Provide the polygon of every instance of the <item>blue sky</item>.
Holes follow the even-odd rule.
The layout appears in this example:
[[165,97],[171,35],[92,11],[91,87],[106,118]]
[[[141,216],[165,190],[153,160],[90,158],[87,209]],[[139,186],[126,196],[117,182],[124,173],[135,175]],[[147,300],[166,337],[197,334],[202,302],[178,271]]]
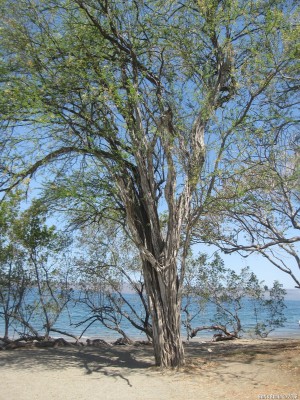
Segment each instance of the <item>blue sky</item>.
[[[292,278],[287,274],[277,268],[262,256],[258,254],[252,254],[247,257],[243,257],[237,253],[227,254],[220,253],[226,267],[233,269],[238,272],[243,268],[248,266],[257,276],[259,280],[264,282],[267,286],[272,286],[273,282],[277,280],[282,284],[284,288],[289,289],[295,289],[295,284]],[[201,252],[211,254],[218,249],[213,246],[196,245],[193,249],[194,254]],[[290,262],[288,265],[292,268],[296,276],[299,277],[300,271],[296,269],[295,263],[292,258],[286,258],[286,262]],[[298,252],[300,252],[299,245],[297,246]],[[300,297],[300,289],[296,289],[299,291],[299,299]]]

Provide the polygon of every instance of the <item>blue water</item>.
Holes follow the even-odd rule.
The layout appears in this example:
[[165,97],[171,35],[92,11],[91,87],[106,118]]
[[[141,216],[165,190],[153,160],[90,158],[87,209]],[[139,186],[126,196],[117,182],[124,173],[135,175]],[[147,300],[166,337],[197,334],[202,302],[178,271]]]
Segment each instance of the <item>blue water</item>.
[[[86,319],[91,316],[86,306],[79,303],[73,303],[62,313],[54,326],[55,328],[72,334],[78,337],[82,335],[82,341],[88,337],[93,338],[101,338],[108,341],[112,341],[122,336],[117,332],[109,329],[105,327],[98,321],[93,324],[82,334],[88,322],[80,326],[76,327],[77,323]],[[300,338],[300,328],[299,324],[300,316],[300,298],[296,300],[285,300],[286,308],[284,312],[286,319],[283,327],[278,328],[274,331],[270,333],[269,337],[281,337]],[[255,319],[250,307],[249,302],[245,301],[244,306],[239,314],[244,330],[242,337],[249,337],[251,329],[255,324]],[[211,325],[215,322],[213,318],[215,310],[214,305],[209,305],[206,309],[194,318],[191,324],[193,328],[203,325]],[[123,317],[119,320],[120,326],[130,338],[142,340],[146,339],[145,335],[136,329]],[[130,303],[134,305],[134,309],[141,314],[142,310],[140,305],[138,296],[134,294],[128,294],[124,296]],[[43,320],[39,315],[34,318],[32,317],[30,321],[35,328],[43,335]],[[198,333],[197,338],[206,340],[212,337],[215,332],[209,331],[203,331]],[[17,337],[20,330],[17,326],[11,326],[10,333],[10,337]],[[0,337],[3,336],[3,322],[0,317]],[[186,331],[183,325],[182,330],[182,338],[186,338]],[[57,333],[50,333],[52,337],[64,336]],[[185,319],[185,314],[183,314],[181,319]]]

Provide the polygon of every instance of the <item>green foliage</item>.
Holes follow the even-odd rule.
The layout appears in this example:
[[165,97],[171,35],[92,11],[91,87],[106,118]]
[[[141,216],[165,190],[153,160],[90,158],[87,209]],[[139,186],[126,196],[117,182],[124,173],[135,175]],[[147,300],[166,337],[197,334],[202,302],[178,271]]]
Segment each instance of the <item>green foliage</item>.
[[[284,300],[285,291],[276,280],[270,290],[260,282],[254,273],[250,271],[249,267],[243,268],[240,273],[234,271],[225,267],[223,261],[218,253],[215,253],[213,258],[210,262],[206,254],[202,254],[196,259],[190,261],[189,269],[190,273],[187,275],[186,290],[185,294],[188,298],[192,297],[192,301],[187,303],[189,308],[193,303],[198,302],[202,312],[210,304],[214,305],[216,311],[211,323],[220,330],[223,334],[238,337],[245,329],[243,325],[242,316],[243,311],[250,306],[250,311],[256,320],[255,326],[250,329],[249,333],[265,337],[276,328],[282,327],[285,321],[284,312],[285,307]],[[190,309],[184,309],[188,318],[185,324],[189,337],[193,330],[190,324],[193,318],[189,313]],[[193,329],[197,333],[197,327]]]
[[[249,188],[268,189],[270,182],[265,178],[272,169],[269,159],[276,149],[284,157],[289,151],[288,146],[277,146],[287,129],[290,137],[295,136],[293,127],[298,123],[296,85],[298,59],[293,41],[299,32],[293,29],[299,10],[296,1],[280,0],[253,1],[249,0],[214,0],[154,1],[38,0],[3,0],[0,4],[0,69],[2,73],[0,85],[0,190],[7,192],[22,184],[29,185],[32,178],[43,171],[44,197],[50,205],[68,211],[71,221],[79,225],[111,219],[125,225],[140,253],[144,269],[148,294],[152,293],[166,321],[170,308],[179,311],[180,284],[185,277],[178,274],[177,259],[181,244],[188,250],[195,225],[199,223],[199,235],[203,241],[217,241],[219,236],[211,234],[209,217],[219,218],[235,207],[240,211]],[[53,235],[36,217],[28,217],[33,225],[31,231],[19,228],[28,249],[41,249]],[[175,337],[176,345],[164,339],[171,353],[181,346]],[[155,349],[163,352],[161,337]],[[255,179],[248,179],[251,173],[260,177],[255,185]],[[154,332],[163,332],[166,326],[161,325]],[[165,211],[166,218],[158,218],[161,210]],[[181,348],[179,357],[174,357],[177,361],[184,356]],[[153,320],[159,314],[153,309]],[[178,324],[179,316],[172,320]]]
[[[266,298],[260,294],[256,294],[257,298],[254,297],[255,302],[254,307],[255,316],[256,320],[256,324],[253,330],[255,334],[261,337],[266,337],[274,330],[278,327],[283,327],[286,320],[284,316],[284,310],[286,307],[284,303],[284,296],[286,292],[278,281],[275,281],[272,288],[269,289],[265,286],[265,291],[267,294]],[[265,320],[261,321],[260,314],[264,315],[264,319]]]
[[67,245],[69,240],[67,236],[62,233],[57,231],[55,226],[48,226],[46,223],[46,217],[40,207],[36,207],[37,203],[33,203],[33,205],[27,210],[23,212],[19,219],[15,221],[14,228],[15,236],[27,250],[32,252],[37,251],[41,251],[46,248],[52,252],[59,252]]
[[[167,206],[166,219],[170,221],[169,227],[176,225],[176,204],[188,192],[192,201],[187,203],[193,210],[185,215],[204,216],[184,221],[181,231],[188,230],[197,222],[202,241],[218,241],[204,217],[234,208],[238,212],[247,212],[246,206],[255,196],[254,190],[281,184],[268,158],[271,154],[287,156],[289,144],[282,148],[279,138],[286,135],[286,128],[293,137],[292,127],[299,121],[295,115],[298,65],[297,46],[299,31],[296,23],[299,13],[296,2],[283,0],[256,2],[245,0],[226,1],[136,2],[113,1],[109,3],[91,1],[43,1],[33,2],[8,0],[1,3],[1,69],[2,73],[0,102],[1,130],[0,184],[5,191],[44,168],[47,173],[44,179],[44,198],[52,208],[69,212],[69,217],[76,226],[106,217],[124,222],[129,215],[140,226],[155,226],[153,219],[161,208]],[[158,222],[159,232],[152,232],[153,238],[169,234],[165,218]],[[144,205],[148,211],[146,221],[141,220]],[[202,128],[204,137],[195,137]]]
[[13,316],[18,313],[25,296],[30,289],[30,283],[28,271],[26,269],[26,262],[24,262],[25,253],[23,249],[15,242],[13,228],[15,221],[19,213],[19,206],[20,194],[11,195],[9,199],[0,204],[0,317],[4,323],[4,338],[8,338],[8,332],[14,318]]
[[[110,170],[126,166],[125,161],[136,163],[135,157],[139,150],[149,151],[154,144],[155,159],[158,154],[156,138],[161,137],[174,151],[174,160],[181,160],[185,151],[193,151],[192,126],[199,114],[205,122],[207,148],[212,154],[228,130],[234,132],[234,140],[242,144],[241,139],[245,140],[245,149],[255,139],[255,135],[264,124],[263,137],[268,136],[268,130],[286,121],[289,107],[288,97],[284,112],[280,104],[270,104],[272,95],[285,86],[284,72],[295,68],[297,61],[292,52],[298,30],[293,28],[293,17],[296,21],[298,9],[293,2],[279,1],[254,2],[241,0],[216,2],[208,1],[163,2],[159,1],[138,3],[134,7],[132,2],[112,1],[108,10],[104,2],[55,2],[41,1],[32,3],[7,0],[1,4],[2,19],[1,28],[2,77],[0,107],[4,129],[22,124],[26,129],[14,133],[8,143],[14,157],[20,161],[20,143],[25,156],[17,166],[18,174],[26,171],[26,167],[52,150],[68,146],[72,159],[83,153],[102,160],[101,167]],[[169,107],[172,111],[172,130],[168,132],[162,122],[164,110]],[[237,156],[243,154],[243,148],[228,142],[228,148],[237,152],[235,163],[237,170],[241,171]],[[244,106],[252,95],[256,101],[244,115]],[[192,180],[198,185],[201,171]],[[280,42],[275,53],[273,42]],[[180,162],[176,167],[187,172]],[[138,114],[143,119],[138,127]],[[274,73],[274,78],[269,82],[268,77]],[[268,110],[268,119],[262,117]],[[6,175],[12,170],[7,167]]]
[[9,330],[14,328],[18,333],[24,335],[29,334],[40,335],[33,325],[40,325],[40,329],[45,329],[46,337],[70,299],[71,291],[68,281],[69,268],[67,264],[67,256],[63,254],[70,244],[70,238],[53,228],[46,225],[45,208],[38,203],[34,203],[29,209],[21,211],[19,204],[22,197],[18,194],[1,202],[0,210],[0,316],[4,321],[5,331],[3,336],[8,337]]

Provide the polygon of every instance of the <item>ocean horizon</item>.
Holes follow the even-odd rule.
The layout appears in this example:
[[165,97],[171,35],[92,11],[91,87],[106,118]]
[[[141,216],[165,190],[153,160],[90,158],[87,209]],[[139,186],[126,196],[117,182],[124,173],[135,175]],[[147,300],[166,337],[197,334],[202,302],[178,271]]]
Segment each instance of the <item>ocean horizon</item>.
[[[68,306],[61,314],[53,328],[77,337],[81,337],[83,341],[89,338],[94,339],[98,338],[107,341],[113,341],[121,337],[120,333],[114,330],[107,328],[98,321],[94,323],[86,329],[90,320],[78,327],[78,323],[85,320],[91,316],[88,309],[82,304],[75,302]],[[285,303],[286,307],[284,313],[286,320],[283,327],[279,327],[269,334],[268,337],[277,337],[300,338],[300,327],[299,323],[300,317],[300,290],[296,289],[288,289],[285,298]],[[243,327],[242,338],[248,338],[255,337],[253,331],[256,321],[250,306],[245,300],[242,309],[239,314]],[[192,328],[205,325],[212,325],[214,322],[214,317],[215,309],[213,305],[208,305],[206,309],[198,314],[192,321]],[[118,319],[119,327],[125,332],[128,337],[134,340],[146,340],[146,335],[142,332],[137,330],[126,318],[122,317]],[[138,295],[131,293],[123,294],[126,300],[133,304],[134,308],[138,313],[142,314],[142,308]],[[189,340],[207,340],[211,339],[216,331],[205,330],[198,333],[196,337]],[[42,319],[37,316],[29,321],[39,333],[43,336],[43,330]],[[11,338],[18,338],[21,332],[19,325],[16,324],[10,327],[9,334]],[[0,337],[3,337],[4,331],[4,324],[0,314]],[[181,335],[184,340],[187,338],[186,328],[182,325]],[[59,333],[50,332],[51,337],[69,337]],[[129,309],[124,304],[124,310],[129,313]],[[191,309],[191,315],[195,314],[196,310]],[[185,314],[182,312],[182,322],[185,318]],[[264,320],[263,312],[260,320]]]

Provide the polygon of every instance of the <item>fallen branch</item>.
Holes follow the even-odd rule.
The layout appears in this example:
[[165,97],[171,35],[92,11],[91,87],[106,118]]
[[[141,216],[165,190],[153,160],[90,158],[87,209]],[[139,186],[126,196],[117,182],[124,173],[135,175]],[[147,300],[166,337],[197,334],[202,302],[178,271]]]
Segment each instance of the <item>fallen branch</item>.
[[76,340],[77,343],[79,340],[78,336],[76,336],[67,332],[63,331],[53,328],[51,328],[51,332],[59,333],[66,336],[70,337]]
[[229,332],[224,326],[220,325],[211,325],[209,326],[203,326],[192,329],[189,336],[192,338],[196,336],[198,332],[205,330],[211,330],[220,331],[223,333],[215,334],[213,337],[213,341],[228,340],[239,338],[236,332]]

